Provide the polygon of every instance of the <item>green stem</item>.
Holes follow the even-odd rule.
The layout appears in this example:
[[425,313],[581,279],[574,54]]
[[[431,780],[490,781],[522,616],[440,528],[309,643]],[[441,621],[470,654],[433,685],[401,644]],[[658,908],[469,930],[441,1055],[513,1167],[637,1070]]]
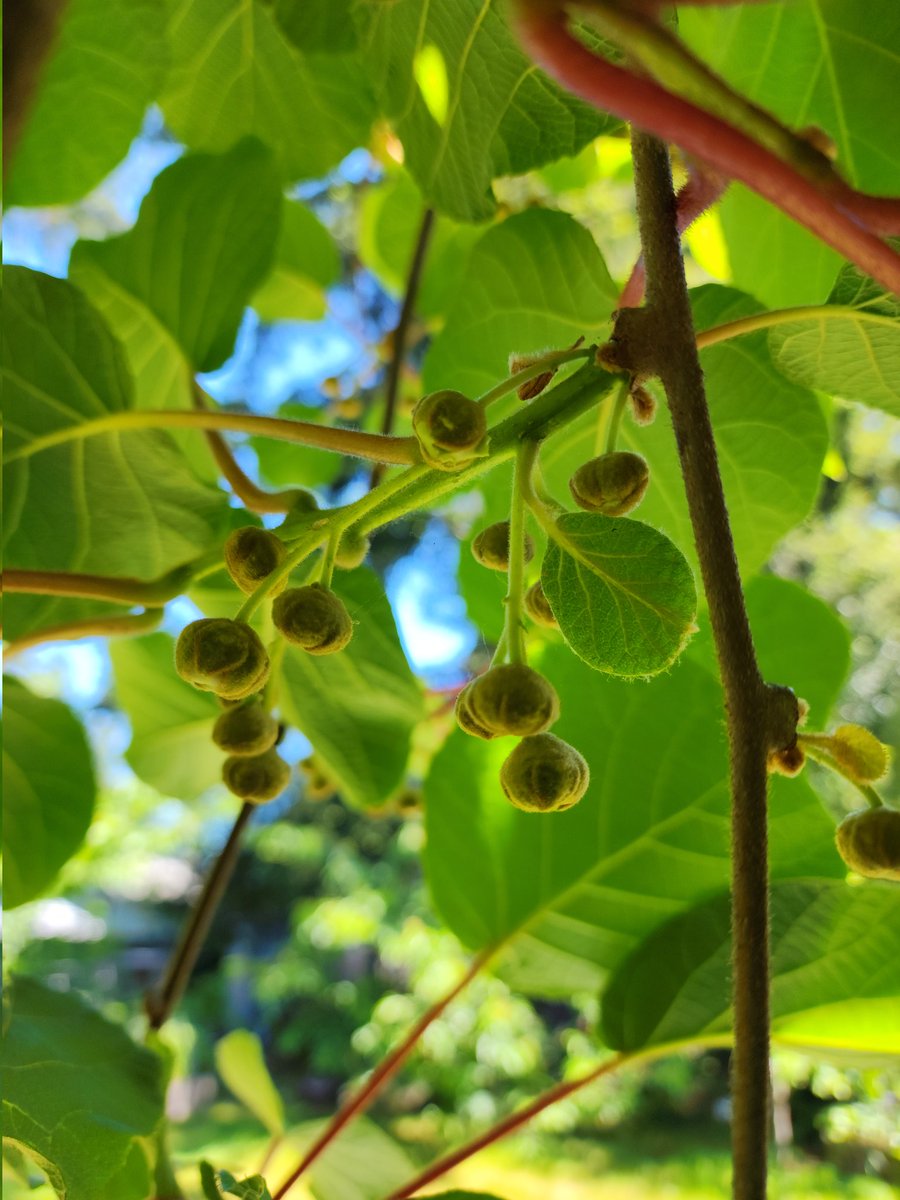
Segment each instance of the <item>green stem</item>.
[[494,402],[550,369],[581,358],[591,358],[595,347],[583,347],[556,351],[550,351],[536,359],[533,363],[503,380],[478,398],[478,403],[486,409]]
[[117,412],[104,417],[68,426],[26,443],[6,456],[7,462],[25,458],[59,445],[106,433],[142,429],[186,429],[232,431],[271,437],[341,454],[394,465],[413,464],[421,460],[416,439],[388,436],[287,419],[229,412],[146,410]]
[[19,593],[76,597],[101,600],[131,605],[159,606],[181,594],[193,579],[221,566],[221,552],[217,550],[176,568],[155,580],[143,580],[127,577],[111,577],[62,571],[26,570],[11,568],[4,570],[2,578],[3,590],[10,593]]
[[265,601],[273,588],[310,554],[321,545],[324,540],[332,535],[328,518],[323,517],[320,525],[298,541],[276,570],[266,577],[253,593],[248,596],[235,615],[235,620],[248,622],[261,603]]
[[325,588],[330,588],[332,580],[338,547],[342,534],[342,527],[335,522],[332,526],[322,559],[318,582]]
[[[696,347],[700,350],[729,339],[782,324],[813,320],[845,319],[860,310],[847,306],[826,304],[815,306],[800,306],[775,310],[751,315],[696,333]],[[895,330],[897,322],[892,318],[864,310],[865,319]]]
[[516,459],[513,474],[509,535],[508,583],[506,599],[505,628],[507,636],[507,650],[509,661],[514,664],[525,664],[527,660],[522,612],[522,602],[524,589],[526,532],[525,523],[525,489],[522,480],[529,479],[539,445],[534,442],[526,442],[520,446]]
[[628,386],[625,382],[618,392],[611,414],[607,434],[605,452],[610,453],[615,452],[623,414],[628,401]]
[[797,740],[808,756],[839,775],[850,783],[862,794],[870,808],[884,807],[884,802],[875,788],[869,785],[862,784],[857,780],[831,755],[826,746],[819,743],[826,743],[831,740],[830,735],[819,735],[803,733],[798,733]]

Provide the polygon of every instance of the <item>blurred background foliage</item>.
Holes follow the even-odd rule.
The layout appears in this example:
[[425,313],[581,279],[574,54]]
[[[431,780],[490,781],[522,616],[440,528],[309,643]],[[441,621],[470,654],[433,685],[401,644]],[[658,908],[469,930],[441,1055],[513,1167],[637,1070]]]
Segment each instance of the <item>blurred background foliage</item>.
[[[281,799],[256,813],[235,874],[186,996],[165,1034],[177,1057],[168,1108],[177,1124],[176,1161],[187,1162],[223,1143],[254,1168],[267,1138],[216,1077],[213,1054],[216,1041],[235,1027],[257,1032],[292,1120],[327,1114],[456,976],[464,953],[432,916],[418,858],[424,837],[415,777],[384,813],[371,816],[352,809],[310,768]],[[233,799],[216,787],[190,805],[147,788],[125,766],[128,723],[116,706],[107,654],[99,641],[27,652],[11,668],[41,694],[61,696],[81,710],[104,777],[98,811],[85,847],[66,867],[55,896],[13,912],[7,924],[6,967],[89,995],[111,1014],[139,1029],[142,992],[158,977],[200,879],[222,845],[233,817]],[[355,151],[331,177],[296,189],[340,248],[340,264],[327,288],[285,287],[259,308],[305,318],[268,320],[248,310],[233,358],[203,383],[221,403],[377,425],[384,371],[417,217],[415,189],[397,161],[399,147],[387,136],[372,154]],[[722,1196],[727,1176],[727,1053],[709,1052],[668,1059],[601,1080],[547,1111],[513,1142],[468,1163],[453,1180],[522,1197]],[[840,718],[864,724],[890,745],[899,742],[897,614],[900,610],[900,429],[888,417],[837,402],[830,413],[832,444],[816,512],[777,547],[770,570],[801,583],[836,607],[853,633],[853,666],[838,709]],[[535,1001],[485,973],[429,1028],[419,1048],[370,1114],[423,1160],[598,1060],[595,996],[584,993],[566,1004]],[[779,1196],[886,1198],[900,1178],[900,1078],[882,1062],[859,1068],[780,1051],[774,1062]],[[385,579],[409,657],[432,691],[434,708],[486,649],[455,588],[455,537],[474,517],[463,498],[442,519],[416,516],[379,534],[370,561]],[[625,276],[637,249],[627,141],[605,136],[577,157],[497,186],[501,216],[540,203],[570,211],[591,230],[616,279]],[[68,208],[13,210],[7,219],[7,258],[61,274],[76,237],[100,237],[129,226],[151,180],[180,150],[153,116],[125,164],[85,200]],[[401,395],[407,413],[419,393],[418,369],[429,335],[439,329],[455,276],[482,230],[440,219]],[[727,256],[715,216],[707,217],[686,238],[691,282],[729,279]],[[275,486],[297,482],[298,448],[246,441],[238,452],[244,468]],[[328,502],[360,492],[366,472],[337,460],[309,454],[311,481]],[[834,813],[853,807],[853,796],[829,777],[816,780]],[[184,623],[184,601],[167,618],[170,630]],[[291,734],[295,759],[309,751]],[[884,794],[897,800],[896,773]]]

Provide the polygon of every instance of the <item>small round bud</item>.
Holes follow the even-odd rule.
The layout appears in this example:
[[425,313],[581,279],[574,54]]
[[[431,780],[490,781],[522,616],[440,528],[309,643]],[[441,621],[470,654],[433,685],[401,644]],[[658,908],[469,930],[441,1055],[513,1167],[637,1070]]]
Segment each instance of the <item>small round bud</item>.
[[[488,568],[499,571],[508,571],[509,562],[510,521],[502,521],[489,526],[476,535],[471,544],[472,553],[477,561]],[[534,542],[530,535],[526,533],[524,555],[526,564],[534,557]]]
[[512,804],[527,812],[558,812],[573,807],[586,793],[591,778],[588,763],[578,751],[560,738],[548,733],[540,734],[524,738],[504,762],[500,772],[500,782],[505,794]]
[[298,488],[296,489],[291,489],[292,504],[290,510],[290,514],[295,514],[318,511],[319,507],[318,500],[314,493],[306,489]]
[[853,870],[865,877],[900,881],[900,811],[885,807],[879,807],[855,811],[848,815],[839,825],[836,832],[836,842],[838,850],[845,863]]
[[274,746],[278,740],[279,724],[257,700],[252,700],[228,709],[220,715],[213,726],[212,737],[214,743],[221,749],[232,755],[244,756],[261,754]]
[[478,737],[484,740],[491,740],[498,735],[475,720],[469,706],[469,691],[472,686],[471,682],[463,688],[458,695],[455,706],[455,715],[457,723],[462,730],[472,736]]
[[655,418],[656,412],[656,401],[650,392],[640,384],[634,383],[630,389],[629,394],[634,422],[638,425],[642,426],[651,424]]
[[367,556],[370,546],[370,539],[358,529],[349,528],[341,536],[335,558],[335,565],[342,569],[351,570],[361,565]]
[[475,401],[456,391],[442,390],[423,397],[413,411],[412,424],[424,459],[429,465],[445,470],[457,470],[487,453],[487,425],[484,409]]
[[265,648],[255,631],[246,623],[222,618],[205,618],[190,623],[181,633],[176,643],[175,662],[177,673],[200,690],[209,691],[226,700],[239,700],[260,690],[268,679],[269,661]]
[[616,451],[595,458],[580,466],[569,482],[570,490],[576,503],[584,510],[611,516],[622,516],[638,506],[646,491],[649,481],[649,470],[647,462],[642,456],[626,451]]
[[496,736],[511,735],[523,736],[543,732],[557,720],[559,715],[559,701],[556,691],[547,679],[535,670],[523,664],[507,664],[492,668],[471,682],[466,689],[465,706],[474,725]]
[[[233,531],[226,541],[224,548],[225,565],[232,579],[244,593],[250,594],[281,564],[286,554],[286,548],[279,537],[267,529],[251,526],[246,526]],[[286,578],[273,591],[274,595],[285,586]]]
[[558,623],[545,594],[540,579],[525,592],[523,603],[526,613],[535,623],[548,628],[558,628]]
[[286,591],[274,601],[272,611],[273,622],[278,630],[289,642],[298,645],[311,654],[324,655],[342,650],[351,640],[353,628],[350,616],[344,604],[334,592],[319,583],[315,583]]
[[769,753],[767,763],[769,772],[783,775],[789,777],[795,777],[801,772],[805,764],[806,756],[804,749],[798,742],[792,746]]
[[253,803],[260,803],[274,799],[285,789],[289,782],[291,773],[289,765],[272,748],[263,753],[252,756],[234,756],[227,758],[223,766],[222,777],[229,790],[241,799]]

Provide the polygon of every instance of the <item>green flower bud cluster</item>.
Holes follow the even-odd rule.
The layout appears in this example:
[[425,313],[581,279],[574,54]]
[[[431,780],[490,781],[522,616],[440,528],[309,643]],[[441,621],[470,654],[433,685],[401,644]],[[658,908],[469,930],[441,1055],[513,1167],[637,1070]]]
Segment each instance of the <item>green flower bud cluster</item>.
[[589,786],[590,774],[588,763],[576,749],[553,734],[544,732],[523,738],[501,766],[500,782],[505,795],[514,806],[526,812],[561,812],[573,807],[585,794]]
[[648,464],[642,456],[626,451],[614,451],[590,460],[579,467],[570,480],[569,487],[575,502],[584,510],[615,517],[628,513],[640,503],[647,489],[650,477]]
[[286,591],[274,601],[272,611],[273,622],[280,633],[291,643],[314,655],[326,655],[342,650],[352,638],[353,626],[350,615],[342,601],[333,591],[318,582]]
[[[224,548],[225,565],[232,579],[245,594],[250,594],[281,565],[287,553],[285,545],[275,533],[261,527],[247,526],[233,531],[226,541]],[[272,590],[273,595],[284,589],[287,581],[285,577]]]
[[176,644],[176,669],[181,677],[201,690],[212,692],[224,700],[240,700],[262,689],[268,677],[270,666],[266,650],[256,632],[244,622],[222,618],[204,618],[191,623],[182,632]]
[[484,408],[458,391],[442,390],[423,397],[413,410],[412,425],[424,460],[431,466],[442,470],[456,471],[488,453],[487,423]]
[[[473,555],[480,564],[491,569],[503,572],[507,571],[509,567],[510,541],[510,521],[502,521],[490,525],[476,535],[471,545]],[[524,557],[527,564],[534,557],[535,549],[533,539],[526,532],[525,539]]]
[[541,732],[549,728],[559,717],[559,701],[555,689],[540,673],[523,664],[508,664],[494,667],[465,686],[459,694],[456,704],[457,721],[466,732],[486,740],[509,735],[522,736]]

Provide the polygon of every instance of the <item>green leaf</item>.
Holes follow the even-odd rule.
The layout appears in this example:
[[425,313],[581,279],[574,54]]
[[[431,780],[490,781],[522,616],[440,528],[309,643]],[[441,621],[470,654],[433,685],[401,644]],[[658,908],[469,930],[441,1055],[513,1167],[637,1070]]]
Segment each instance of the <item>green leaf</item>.
[[[727,887],[730,875],[728,771],[720,689],[713,674],[684,657],[673,670],[644,687],[593,671],[560,645],[548,645],[537,663],[561,696],[561,717],[553,731],[581,751],[591,767],[591,785],[583,801],[564,814],[540,815],[519,812],[504,799],[498,780],[499,767],[514,745],[508,738],[487,743],[455,731],[435,758],[425,784],[426,870],[434,902],[449,927],[472,949],[509,941],[504,970],[537,994],[561,994],[594,985],[658,924],[702,899]],[[776,779],[771,790],[771,877],[842,876],[845,870],[833,845],[833,823],[804,779]]]
[[[895,1018],[900,997],[900,892],[889,886],[850,887],[842,882],[801,880],[776,883],[772,890],[772,1035],[777,1042],[886,1054],[900,1052],[900,1028]],[[717,1037],[729,1033],[730,911],[728,894],[708,900],[655,930],[617,970],[603,997],[602,1023],[605,1040],[615,1049],[632,1050],[669,1042]]]
[[35,696],[18,679],[4,677],[4,699],[3,777],[5,782],[4,904],[9,910],[40,895],[82,843],[92,820],[96,788],[91,752],[82,726],[68,707],[60,701]]
[[389,604],[375,573],[363,568],[337,577],[332,587],[346,604],[354,621],[354,635],[347,648],[338,654],[316,657],[290,645],[285,655],[279,699],[287,719],[312,741],[316,756],[350,802],[362,806],[381,806],[401,781],[408,757],[411,733],[423,714],[422,694],[404,656]]
[[[360,206],[357,236],[361,261],[391,293],[398,297],[403,293],[425,204],[417,187],[405,172],[398,171],[377,186],[367,189]],[[471,249],[485,232],[478,226],[460,225],[442,214],[435,216],[416,301],[416,312],[420,317],[427,318],[442,315],[453,305],[463,281]]]
[[[900,113],[896,105],[875,103],[872,98],[894,94],[900,39],[900,27],[894,0],[875,0],[866,6],[866,20],[861,26],[857,0],[796,0],[777,9],[748,5],[679,13],[679,33],[696,52],[742,94],[769,110],[794,129],[816,125],[833,137],[838,149],[837,167],[850,181],[868,191],[895,195],[900,187]],[[721,217],[735,284],[772,307],[823,302],[842,259],[766,202],[734,185],[721,203]]]
[[15,977],[7,987],[9,1011],[4,1041],[3,1082],[4,1136],[31,1155],[45,1173],[58,1194],[68,1200],[146,1200],[152,1178],[140,1141],[153,1133],[163,1115],[164,1073],[159,1057],[133,1043],[120,1026],[112,1024],[71,993],[56,993],[29,979]]
[[257,142],[247,139],[223,155],[196,154],[178,160],[159,174],[143,203],[134,229],[102,242],[78,242],[72,252],[73,275],[77,278],[80,264],[86,262],[145,305],[179,343],[196,371],[209,371],[221,365],[231,352],[245,305],[269,269],[275,249],[281,201],[278,178],[269,152]]
[[[328,484],[334,481],[343,468],[344,462],[341,456],[298,444],[288,443],[269,438],[251,437],[248,441],[257,454],[261,474],[269,485],[280,488],[295,486],[313,488]],[[290,402],[280,406],[275,416],[315,422],[325,422],[329,416],[325,409]]]
[[[315,1200],[381,1200],[411,1178],[415,1170],[414,1165],[399,1144],[372,1122],[364,1117],[341,1131],[309,1168],[310,1190]],[[297,1127],[288,1135],[292,1145],[303,1153],[326,1126],[324,1121],[313,1121]]]
[[[767,681],[787,685],[809,704],[809,728],[822,729],[847,677],[850,665],[850,637],[844,623],[831,607],[795,583],[770,575],[756,576],[745,585],[744,596],[762,674]],[[703,619],[700,632],[690,641],[688,653],[704,663],[711,672],[717,671],[714,645],[708,620]]]
[[221,779],[223,753],[211,740],[212,724],[221,711],[213,695],[195,689],[177,675],[174,665],[174,639],[164,632],[110,642],[117,703],[130,719],[133,738],[125,757],[137,776],[165,795],[190,801]]
[[285,199],[282,208],[279,238],[272,270],[254,294],[251,304],[262,320],[269,322],[280,320],[317,320],[324,316],[326,309],[324,289],[339,278],[341,264],[338,249],[330,234],[311,210],[298,201]]
[[826,306],[814,309],[810,316],[776,325],[769,330],[769,347],[776,366],[789,380],[845,398],[878,407],[900,417],[900,304],[852,266],[846,265],[839,275]]
[[[767,561],[775,543],[809,513],[821,484],[821,467],[829,439],[819,403],[811,392],[787,381],[772,363],[763,331],[706,348],[700,356],[718,450],[720,467],[739,562],[745,578],[755,574]],[[635,516],[669,535],[696,569],[697,560],[674,437],[663,401],[656,421],[648,427],[637,427],[626,417],[620,433],[619,447],[643,454],[650,466],[650,486]],[[575,469],[597,453],[597,417],[590,414],[550,441],[540,458],[548,482],[557,495],[568,497],[568,481]],[[760,310],[753,300],[731,289],[710,285],[692,291],[695,323],[701,331]]]
[[423,0],[400,0],[391,4],[364,4],[358,10],[365,56],[379,101],[404,145],[405,163],[428,203],[457,220],[478,221],[491,217],[497,207],[489,187],[496,176],[521,173],[577,151],[615,122],[553,84],[522,52],[507,26],[497,0],[458,0],[451,6],[434,6]]
[[565,213],[532,208],[510,218],[486,232],[473,249],[465,275],[458,287],[458,299],[448,313],[446,326],[432,344],[425,359],[423,381],[426,392],[450,387],[475,397],[507,376],[510,353],[526,353],[549,347],[564,348],[580,336],[597,337],[607,329],[618,295],[598,248],[587,229]]
[[375,107],[360,64],[355,54],[302,53],[292,45],[267,5],[255,0],[166,0],[169,13],[168,35],[172,59],[168,80],[159,101],[173,134],[194,149],[222,151],[244,135],[256,136],[274,151],[283,177],[293,179],[323,176],[352,149],[366,143]]
[[566,640],[579,657],[598,670],[630,678],[653,675],[670,665],[682,650],[692,630],[698,604],[692,571],[679,549],[661,533],[642,522],[587,513],[562,515],[556,522],[556,535],[549,540],[541,571],[543,589]]
[[261,1175],[255,1175],[239,1182],[227,1170],[216,1171],[208,1161],[201,1161],[200,1166],[201,1185],[206,1200],[223,1200],[223,1197],[234,1196],[242,1200],[272,1200],[264,1179]]
[[199,483],[171,439],[163,431],[110,432],[61,444],[26,457],[32,440],[82,422],[133,408],[133,386],[119,344],[80,292],[69,283],[19,267],[5,269],[4,367],[8,464],[4,481],[6,512],[4,554],[9,567],[69,570],[152,579],[195,557],[214,540],[227,510],[224,493]]
[[259,1037],[250,1031],[239,1029],[231,1032],[217,1042],[214,1048],[214,1057],[217,1070],[228,1088],[260,1121],[274,1138],[284,1132],[284,1111],[282,1101],[266,1065]]
[[40,77],[35,99],[14,157],[6,205],[51,205],[72,203],[86,194],[120,162],[140,130],[147,106],[155,95],[165,73],[167,54],[164,37],[164,12],[159,0],[70,0],[61,16],[55,44]]

